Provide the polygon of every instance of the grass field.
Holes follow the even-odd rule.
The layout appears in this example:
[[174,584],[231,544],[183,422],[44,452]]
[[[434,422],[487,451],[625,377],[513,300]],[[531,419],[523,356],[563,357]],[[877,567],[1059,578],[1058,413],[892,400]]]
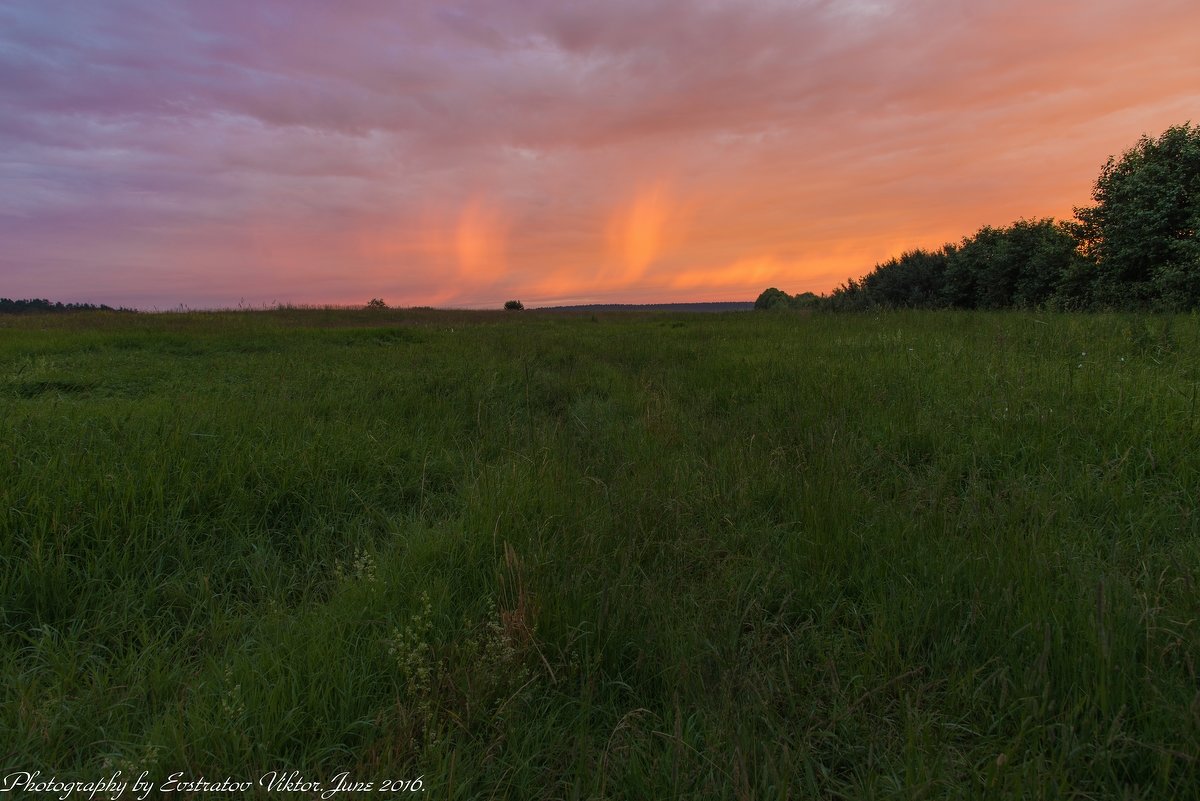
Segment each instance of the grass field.
[[417,779],[423,796],[440,799],[1169,798],[1200,798],[1200,408],[1200,318],[966,313],[649,315],[287,310],[209,314],[35,316],[0,319],[0,767],[84,779],[110,774],[248,779],[286,768],[327,783],[341,771],[360,781]]

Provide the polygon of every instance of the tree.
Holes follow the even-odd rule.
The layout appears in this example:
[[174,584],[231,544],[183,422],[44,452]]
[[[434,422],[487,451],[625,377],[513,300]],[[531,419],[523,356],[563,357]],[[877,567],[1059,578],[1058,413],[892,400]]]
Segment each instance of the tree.
[[1008,228],[1002,250],[1002,257],[1015,265],[1010,305],[1020,308],[1037,308],[1049,303],[1079,260],[1076,250],[1076,242],[1069,228],[1062,223],[1047,218],[1040,220],[1020,220]]
[[1156,139],[1145,135],[1118,160],[1110,156],[1095,184],[1092,195],[1095,206],[1076,208],[1074,229],[1081,253],[1096,264],[1095,298],[1102,304],[1113,306],[1136,306],[1149,305],[1166,308],[1189,308],[1200,304],[1200,153],[1200,127],[1186,124],[1169,128]]
[[862,286],[861,282],[852,277],[847,279],[845,283],[834,289],[829,296],[826,305],[829,310],[837,312],[846,311],[862,311],[869,308],[870,303]]
[[821,298],[811,291],[807,291],[791,296],[791,306],[795,309],[818,309],[821,303]]
[[947,305],[960,308],[1002,309],[1039,307],[1047,303],[1059,287],[1067,270],[1076,258],[1074,237],[1064,226],[1050,219],[1021,220],[1005,228],[984,227],[950,251],[942,292]]
[[368,302],[366,308],[375,310],[376,309],[387,309],[388,307],[382,298],[374,298]]
[[1071,230],[1051,219],[1021,220],[1005,228],[984,227],[958,244],[947,244],[937,250],[912,249],[877,265],[859,280],[850,280],[819,302],[821,306],[838,312],[882,308],[980,308],[984,309],[1033,308],[1054,304],[1059,308],[1079,308],[1089,295],[1080,291],[1079,278],[1087,276]]
[[504,305],[504,309],[510,311],[520,311],[525,309],[523,303],[519,300],[509,300]]
[[775,287],[771,287],[762,292],[755,302],[754,310],[811,310],[820,307],[823,299],[814,293],[809,291],[791,295]]
[[754,309],[759,310],[786,309],[791,307],[791,297],[785,292],[775,287],[770,287],[762,292],[755,302]]
[[911,250],[878,265],[862,279],[861,285],[872,305],[894,308],[931,308],[941,305],[940,294],[948,259],[947,250],[943,249],[938,251]]

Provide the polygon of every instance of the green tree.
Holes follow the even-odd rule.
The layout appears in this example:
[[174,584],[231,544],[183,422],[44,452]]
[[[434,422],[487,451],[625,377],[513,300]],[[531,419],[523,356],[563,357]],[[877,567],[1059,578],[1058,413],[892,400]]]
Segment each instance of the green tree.
[[1015,266],[1014,275],[1009,305],[1020,308],[1037,308],[1049,303],[1075,264],[1079,261],[1074,237],[1066,224],[1047,218],[1039,220],[1020,220],[1007,229],[1002,256]]
[[504,305],[504,309],[508,311],[520,311],[525,309],[524,304],[519,300],[508,300]]
[[809,290],[795,295],[791,297],[791,306],[795,309],[814,309],[819,307],[821,300],[819,296]]
[[861,291],[865,292],[870,305],[892,308],[935,308],[942,305],[940,294],[948,259],[948,250],[944,248],[936,251],[917,249],[905,252],[875,267],[860,283]]
[[860,281],[852,277],[831,292],[825,304],[825,308],[834,312],[851,311],[861,311],[869,308],[869,301]]
[[942,290],[947,305],[962,308],[998,309],[1039,307],[1047,303],[1058,289],[1068,268],[1076,259],[1074,238],[1066,227],[1050,219],[1021,220],[1005,228],[985,226],[950,252]]
[[1119,159],[1109,157],[1091,193],[1096,205],[1075,209],[1076,223],[1074,227],[1081,253],[1096,263],[1095,297],[1101,304],[1113,306],[1150,305],[1167,308],[1190,308],[1200,304],[1200,128],[1189,123],[1167,129],[1158,139],[1145,136]]
[[786,309],[792,306],[792,298],[785,292],[775,287],[770,287],[762,292],[755,302],[754,309],[759,310]]

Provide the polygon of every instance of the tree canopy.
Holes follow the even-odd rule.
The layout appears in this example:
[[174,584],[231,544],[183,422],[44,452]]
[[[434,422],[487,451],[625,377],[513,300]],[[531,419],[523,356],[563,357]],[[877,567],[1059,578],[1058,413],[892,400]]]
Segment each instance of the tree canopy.
[[1096,265],[1095,299],[1106,306],[1145,305],[1177,309],[1197,307],[1200,296],[1200,127],[1186,124],[1169,128],[1157,139],[1145,136],[1118,160],[1111,156],[1103,167],[1091,194],[1096,205],[1075,209],[1077,235],[1080,251]]
[[[1189,123],[1169,128],[1157,138],[1144,136],[1119,158],[1109,157],[1091,191],[1095,205],[1075,209],[1075,220],[1061,223],[1051,219],[1020,220],[1004,228],[985,226],[972,235],[934,251],[915,249],[878,265],[860,279],[850,279],[827,296],[813,300],[819,307],[834,310],[857,310],[875,308],[1050,308],[1065,309],[1109,308],[1179,310],[1200,308],[1200,127]],[[791,308],[791,296],[773,287],[759,296],[755,309]]]
[[774,310],[807,308],[816,306],[819,301],[818,296],[811,292],[800,293],[793,296],[775,287],[771,287],[764,291],[756,300],[754,306],[754,310]]
[[916,249],[878,265],[859,281],[851,280],[834,291],[825,304],[835,310],[850,310],[880,307],[897,308],[972,308],[990,309],[1043,306],[1052,301],[1078,257],[1075,252],[1075,241],[1065,226],[1050,219],[1021,220],[1005,228],[985,227],[956,244],[948,244],[936,251]]

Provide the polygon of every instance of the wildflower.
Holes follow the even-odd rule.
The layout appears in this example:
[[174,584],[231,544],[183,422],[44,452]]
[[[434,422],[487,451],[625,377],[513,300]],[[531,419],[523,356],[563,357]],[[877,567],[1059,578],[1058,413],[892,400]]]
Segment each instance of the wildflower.
[[349,571],[341,563],[335,564],[334,571],[338,581],[346,581],[352,577],[367,583],[376,583],[376,569],[375,562],[371,554],[364,549],[357,549]]
[[246,709],[242,697],[240,684],[233,684],[232,668],[227,665],[224,674],[226,688],[221,701],[221,709],[227,720],[232,721],[238,721],[244,714]]
[[376,572],[374,558],[365,550],[357,550],[353,566],[355,575],[361,580],[371,583],[376,582]]

